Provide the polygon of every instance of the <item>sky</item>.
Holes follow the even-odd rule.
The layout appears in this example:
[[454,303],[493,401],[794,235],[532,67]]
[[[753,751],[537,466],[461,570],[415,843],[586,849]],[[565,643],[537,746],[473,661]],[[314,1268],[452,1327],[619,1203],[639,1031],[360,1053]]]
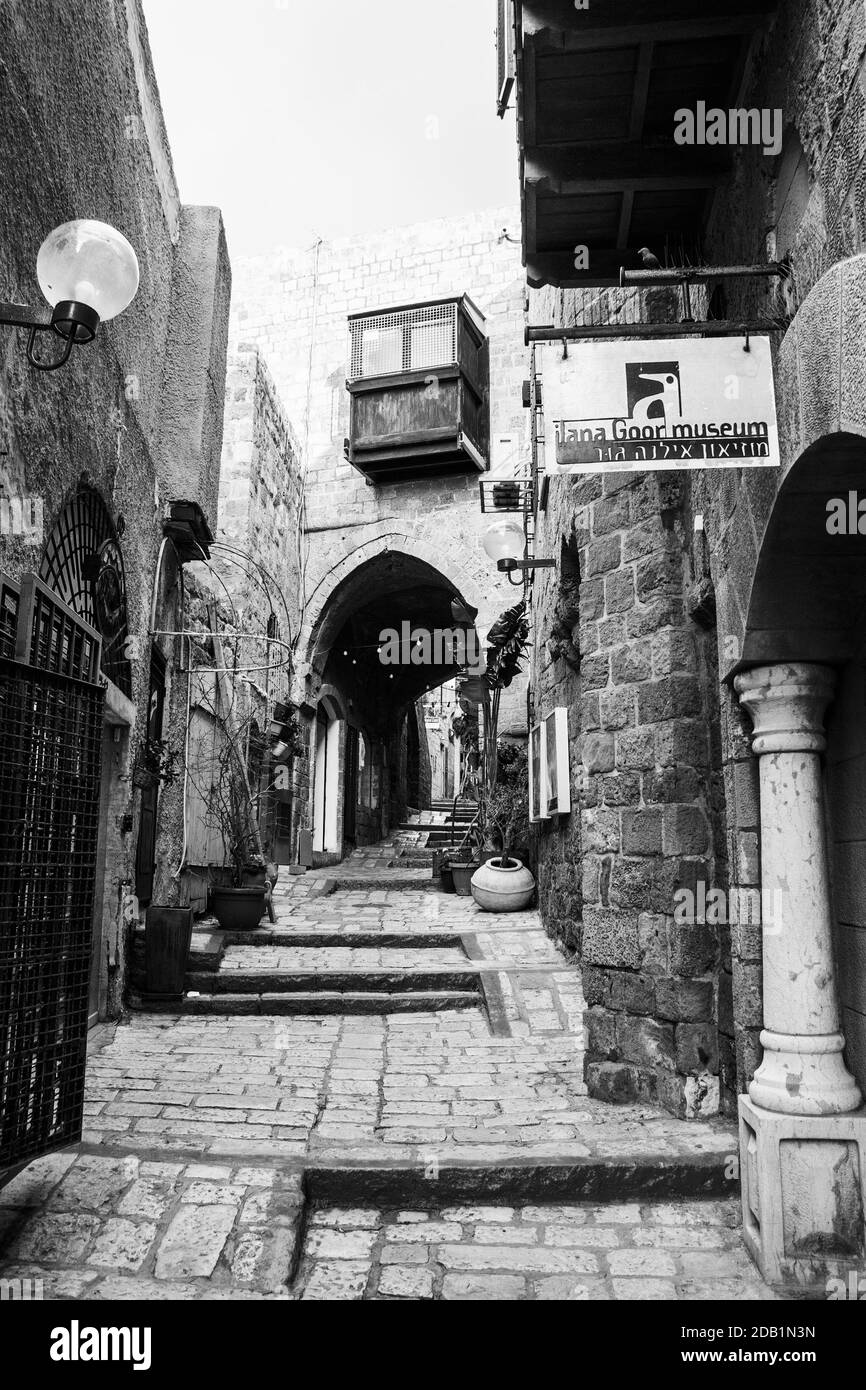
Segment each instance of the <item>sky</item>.
[[143,0],[153,56],[182,201],[222,207],[231,255],[260,254],[279,244],[302,247],[312,242],[518,202],[517,151],[513,113],[502,122],[496,115],[495,0],[237,0]]

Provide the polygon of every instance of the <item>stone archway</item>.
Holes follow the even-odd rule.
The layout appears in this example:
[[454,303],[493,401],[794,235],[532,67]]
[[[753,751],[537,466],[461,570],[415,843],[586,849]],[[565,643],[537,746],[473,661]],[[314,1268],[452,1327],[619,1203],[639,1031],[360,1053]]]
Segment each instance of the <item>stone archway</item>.
[[[467,611],[480,606],[480,594],[474,581],[424,543],[391,534],[355,548],[319,583],[307,612],[296,679],[298,705],[310,720],[311,778],[309,813],[315,855],[342,855],[349,844],[368,845],[404,816],[407,805],[428,804],[430,788],[429,753],[421,701],[426,692],[455,677],[471,647],[466,635],[473,630]],[[355,764],[360,737],[372,755],[363,780],[358,778]],[[427,634],[428,645],[416,644],[418,633]]]
[[390,531],[378,535],[348,549],[320,580],[308,601],[298,642],[298,650],[294,681],[294,698],[299,702],[309,698],[309,683],[315,684],[316,659],[327,644],[327,621],[335,603],[372,561],[388,556],[405,557],[428,567],[452,593],[479,611],[478,624],[484,626],[491,609],[490,593],[482,587],[479,574],[455,562],[445,550],[405,532]]

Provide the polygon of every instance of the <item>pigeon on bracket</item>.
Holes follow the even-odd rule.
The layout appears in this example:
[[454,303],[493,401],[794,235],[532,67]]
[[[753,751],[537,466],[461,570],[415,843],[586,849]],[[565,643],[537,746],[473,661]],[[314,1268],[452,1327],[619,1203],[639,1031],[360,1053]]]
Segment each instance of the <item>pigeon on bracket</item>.
[[648,247],[639,248],[638,255],[645,269],[652,270],[662,269],[661,263]]

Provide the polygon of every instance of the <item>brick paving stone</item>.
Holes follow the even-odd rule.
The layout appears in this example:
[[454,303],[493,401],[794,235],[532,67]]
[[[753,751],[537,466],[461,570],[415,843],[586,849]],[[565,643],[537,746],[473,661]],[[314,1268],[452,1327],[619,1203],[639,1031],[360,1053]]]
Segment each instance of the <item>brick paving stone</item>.
[[323,1300],[330,1301],[354,1299],[362,1299],[369,1276],[369,1264],[347,1260],[340,1261],[318,1263],[304,1284],[301,1296],[303,1300]]
[[31,1217],[24,1229],[13,1241],[8,1253],[12,1260],[39,1263],[43,1261],[60,1264],[74,1265],[82,1262],[86,1250],[100,1228],[99,1218],[95,1214],[54,1212],[46,1210],[37,1213]]
[[432,1296],[433,1286],[433,1275],[431,1270],[411,1266],[395,1265],[383,1269],[380,1274],[378,1284],[378,1293],[385,1296],[418,1299],[428,1299]]
[[312,1232],[308,1242],[308,1249],[311,1254],[330,1260],[338,1259],[357,1260],[370,1255],[375,1241],[375,1232],[363,1231],[340,1231],[325,1230]]
[[189,1205],[181,1208],[172,1219],[158,1249],[155,1268],[157,1279],[187,1279],[193,1276],[209,1277],[214,1271],[235,1218],[235,1207],[218,1205],[198,1206]]
[[122,1218],[110,1218],[103,1227],[89,1255],[89,1262],[97,1266],[104,1266],[118,1270],[135,1271],[143,1265],[157,1232],[157,1226],[151,1222],[138,1223]]
[[518,1276],[510,1275],[452,1274],[445,1274],[442,1290],[442,1299],[458,1301],[515,1301],[524,1297],[526,1290],[526,1280]]
[[564,1276],[555,1276],[533,1281],[532,1287],[535,1299],[541,1301],[574,1301],[607,1300],[611,1299],[612,1293],[602,1279],[577,1279]]
[[385,1246],[379,1253],[379,1262],[384,1265],[393,1264],[403,1265],[416,1264],[425,1264],[429,1258],[429,1247],[421,1243],[414,1244],[394,1243]]

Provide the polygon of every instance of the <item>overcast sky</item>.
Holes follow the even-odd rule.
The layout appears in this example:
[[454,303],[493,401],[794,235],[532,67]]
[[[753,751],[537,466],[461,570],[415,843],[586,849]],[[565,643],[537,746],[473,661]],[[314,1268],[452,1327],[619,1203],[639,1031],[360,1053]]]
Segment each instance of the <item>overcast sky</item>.
[[512,114],[500,122],[496,110],[495,0],[242,0],[143,0],[181,198],[187,203],[216,204],[222,208],[233,255],[263,252],[278,244],[306,246],[319,234],[326,239],[518,201],[517,154]]

